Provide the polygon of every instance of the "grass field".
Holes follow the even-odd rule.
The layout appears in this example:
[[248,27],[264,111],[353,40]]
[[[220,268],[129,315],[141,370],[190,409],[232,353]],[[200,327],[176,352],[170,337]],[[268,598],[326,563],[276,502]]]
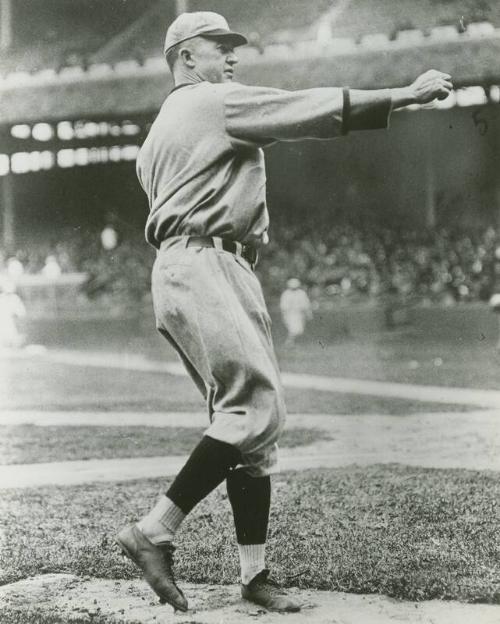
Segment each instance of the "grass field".
[[[366,332],[354,337],[338,337],[332,340],[318,338],[302,340],[293,348],[285,346],[282,340],[276,340],[276,348],[281,367],[285,371],[410,383],[497,389],[500,372],[500,354],[495,347],[497,335],[490,335],[486,341],[481,333],[469,330],[465,333],[458,324],[455,330],[448,328],[445,333],[440,327],[411,326],[392,332]],[[57,324],[56,328],[39,333],[50,347],[61,347],[79,350],[106,351],[135,354],[143,354],[154,360],[176,359],[175,355],[166,342],[157,335],[149,316],[139,323],[131,321],[127,324],[114,322],[101,323],[76,321]]]
[[[151,457],[169,455],[187,455],[203,436],[204,428],[172,427],[165,428],[133,426],[129,427],[53,426],[44,426],[20,425],[22,426],[0,427],[0,465],[76,460],[136,457]],[[303,429],[286,430],[281,439],[282,446],[292,448],[313,443],[325,438],[325,432],[314,429]]]
[[403,333],[369,337],[365,341],[357,340],[344,340],[332,344],[306,343],[300,346],[300,350],[294,351],[278,345],[278,353],[283,370],[336,376],[441,386],[453,386],[490,389],[498,389],[500,376],[500,355],[493,345],[475,341],[452,341],[430,337],[409,330]]
[[[32,362],[10,360],[3,370],[3,394],[0,400],[0,408],[58,411],[66,409],[77,411],[129,411],[152,412],[171,411],[176,412],[201,411],[205,409],[203,399],[190,379],[161,373],[147,373],[109,368],[87,368],[40,361],[35,358]],[[461,411],[468,410],[467,406],[397,399],[388,400],[384,398],[351,394],[335,393],[286,388],[288,410],[294,413],[361,414],[386,414],[403,415],[424,411],[428,412]]]
[[[379,593],[411,600],[437,598],[500,604],[500,483],[497,473],[465,470],[442,470],[394,465],[372,465],[285,473],[276,477],[268,560],[276,577],[286,585],[360,593]],[[79,486],[2,491],[0,513],[3,541],[0,551],[0,584],[34,575],[58,571],[110,579],[135,578],[137,571],[119,557],[111,539],[121,526],[142,516],[169,480],[152,479],[118,483],[91,483]],[[378,334],[326,344],[319,341],[304,342],[292,348],[276,345],[283,371],[419,384],[499,389],[500,359],[492,344],[432,339],[410,331]],[[0,360],[0,381],[5,389],[0,398],[1,411],[78,412],[202,412],[203,402],[189,379],[166,374],[55,364],[35,358]],[[91,458],[134,457],[188,453],[202,432],[198,428],[98,427],[63,426],[55,427],[13,426],[0,428],[0,464]],[[237,558],[228,504],[223,487],[202,503],[186,521],[179,536],[178,569],[182,581],[228,583],[237,581]],[[325,439],[327,432],[307,428],[307,414],[390,415],[397,418],[425,413],[467,412],[471,406],[287,388],[288,411],[305,415],[303,429],[288,429],[282,442],[286,446],[296,447]],[[162,344],[152,346],[149,338],[120,342],[119,334],[109,341],[98,330],[84,341],[84,335],[60,342],[77,350],[118,350],[122,353],[142,353],[157,360],[176,357]]]
[[[465,471],[424,470],[397,466],[374,466],[364,469],[353,467],[344,469],[285,474],[276,478],[269,544],[269,562],[277,578],[286,585],[360,593],[382,593],[395,597],[416,600],[438,598],[500,603],[500,509],[500,483],[496,475]],[[137,570],[119,556],[111,540],[119,527],[141,516],[165,485],[163,481],[143,480],[131,483],[93,484],[66,489],[49,487],[22,493],[6,492],[0,503],[2,516],[7,520],[7,531],[0,565],[3,583],[38,573],[65,572],[108,578],[131,578],[137,576]],[[237,555],[225,489],[220,489],[200,504],[186,521],[178,538],[178,576],[187,582],[233,583],[238,578]]]

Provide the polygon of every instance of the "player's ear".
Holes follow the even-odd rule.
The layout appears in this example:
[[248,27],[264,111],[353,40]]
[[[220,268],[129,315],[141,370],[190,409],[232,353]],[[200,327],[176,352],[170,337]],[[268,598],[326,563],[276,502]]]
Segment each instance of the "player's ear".
[[182,47],[179,51],[178,56],[179,54],[179,57],[187,67],[192,68],[196,65],[194,61],[192,52],[189,48],[185,47]]

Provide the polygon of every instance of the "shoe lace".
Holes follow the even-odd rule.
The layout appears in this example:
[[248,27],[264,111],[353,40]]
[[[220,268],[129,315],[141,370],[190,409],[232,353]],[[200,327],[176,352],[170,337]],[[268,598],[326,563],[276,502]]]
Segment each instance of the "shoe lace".
[[169,543],[161,543],[156,545],[161,549],[164,560],[166,564],[166,572],[167,576],[171,581],[179,593],[184,596],[182,591],[177,584],[175,580],[173,571],[174,559],[174,553],[176,548],[173,544]]
[[266,572],[262,572],[260,576],[254,580],[254,583],[260,587],[267,590],[270,594],[275,595],[283,595],[284,592],[280,584],[274,579],[268,576]]
[[173,559],[173,555],[176,549],[174,545],[169,542],[161,542],[156,544],[157,547],[160,548],[165,555]]
[[168,543],[162,544],[157,544],[157,547],[161,549],[162,555],[165,561],[169,565],[170,571],[174,564],[174,556],[175,548],[172,544]]

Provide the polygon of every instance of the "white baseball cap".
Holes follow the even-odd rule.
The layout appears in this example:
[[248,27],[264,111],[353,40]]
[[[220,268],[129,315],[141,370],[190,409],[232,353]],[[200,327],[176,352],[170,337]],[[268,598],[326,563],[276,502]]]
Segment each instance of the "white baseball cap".
[[184,41],[198,36],[219,38],[223,38],[228,40],[236,47],[247,43],[247,39],[241,34],[230,30],[227,20],[221,15],[214,12],[204,11],[199,12],[182,13],[175,19],[169,27],[166,34],[164,49],[165,54],[174,46]]

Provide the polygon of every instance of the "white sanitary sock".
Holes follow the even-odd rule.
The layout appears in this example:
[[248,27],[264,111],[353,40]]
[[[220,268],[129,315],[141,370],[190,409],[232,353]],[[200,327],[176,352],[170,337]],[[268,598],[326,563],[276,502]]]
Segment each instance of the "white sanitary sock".
[[248,585],[255,576],[265,568],[265,544],[260,544],[242,545],[238,544],[241,570],[241,580],[244,585]]
[[152,510],[137,523],[138,527],[150,541],[156,544],[161,542],[172,541],[176,532],[186,515],[179,507],[166,496],[162,495],[158,502]]

